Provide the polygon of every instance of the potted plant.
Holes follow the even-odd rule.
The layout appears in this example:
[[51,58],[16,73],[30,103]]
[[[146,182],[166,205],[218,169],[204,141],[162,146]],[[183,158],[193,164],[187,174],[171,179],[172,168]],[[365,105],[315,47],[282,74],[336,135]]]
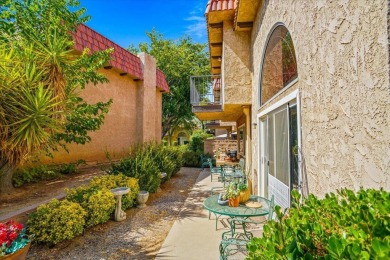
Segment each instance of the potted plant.
[[238,188],[240,192],[240,203],[244,203],[248,201],[250,197],[250,190],[248,188],[247,184],[243,183],[245,182],[241,182],[238,184]]
[[237,207],[239,205],[240,199],[240,190],[237,183],[233,182],[230,182],[227,187],[225,196],[229,201],[229,206],[233,207]]
[[5,223],[0,223],[0,260],[22,260],[26,257],[28,250],[30,246],[30,240],[26,234],[26,229],[23,224],[11,220]]

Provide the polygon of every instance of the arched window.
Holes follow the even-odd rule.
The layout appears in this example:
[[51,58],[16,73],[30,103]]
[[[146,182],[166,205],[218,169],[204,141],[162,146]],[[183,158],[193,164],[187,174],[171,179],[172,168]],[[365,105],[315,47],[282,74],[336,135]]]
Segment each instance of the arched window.
[[282,25],[278,25],[273,31],[269,39],[264,56],[263,61],[260,90],[261,99],[261,105],[263,104],[271,98],[292,81],[297,78],[298,73],[297,70],[297,65],[294,47],[291,36],[286,27]]

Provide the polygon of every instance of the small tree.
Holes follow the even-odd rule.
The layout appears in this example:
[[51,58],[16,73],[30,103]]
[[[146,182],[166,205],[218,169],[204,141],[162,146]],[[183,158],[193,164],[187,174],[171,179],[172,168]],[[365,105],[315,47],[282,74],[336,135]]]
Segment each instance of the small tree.
[[[162,134],[162,138],[168,133],[173,133],[174,129],[180,126],[184,126],[190,129],[194,125],[192,109],[190,102],[190,76],[209,74],[210,69],[209,58],[206,44],[193,43],[190,37],[186,37],[176,40],[165,39],[163,35],[154,30],[147,33],[151,43],[140,43],[139,50],[150,54],[157,59],[157,65],[165,74],[171,93],[163,95]],[[134,52],[139,51],[133,45],[128,48]]]
[[79,24],[86,21],[88,17],[84,16],[85,9],[76,9],[79,5],[78,1],[66,0],[5,0],[0,9],[0,72],[0,194],[9,193],[12,189],[12,177],[15,167],[35,153],[45,151],[49,152],[56,149],[59,144],[65,147],[66,143],[74,142],[82,144],[89,141],[88,131],[98,130],[112,101],[88,104],[77,94],[89,81],[95,84],[108,81],[102,74],[97,73],[97,69],[103,66],[109,59],[109,51],[98,52],[91,54],[87,49],[80,55],[74,53],[72,35]]

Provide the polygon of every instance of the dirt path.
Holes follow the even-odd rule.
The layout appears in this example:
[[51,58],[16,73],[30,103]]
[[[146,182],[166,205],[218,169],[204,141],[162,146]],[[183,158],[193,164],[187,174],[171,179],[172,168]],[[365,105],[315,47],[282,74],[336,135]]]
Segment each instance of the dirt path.
[[[3,222],[11,218],[24,222],[28,216],[24,213],[26,210],[31,211],[39,205],[47,202],[54,198],[62,198],[65,194],[64,189],[75,187],[88,183],[93,177],[102,175],[106,166],[102,165],[103,166],[94,166],[80,169],[78,174],[63,175],[55,179],[48,181],[44,181],[37,183],[32,183],[15,189],[15,192],[10,196],[0,198],[0,222]],[[13,216],[17,215],[17,217]]]
[[134,208],[127,210],[127,219],[121,222],[110,221],[87,230],[83,236],[76,238],[71,241],[61,243],[53,248],[49,248],[41,245],[33,244],[26,259],[94,259],[100,260],[123,259],[154,259],[179,213],[181,208],[196,180],[200,172],[200,169],[194,168],[182,168],[180,172],[169,181],[161,185],[162,191],[154,194],[150,194],[147,207],[142,209]]

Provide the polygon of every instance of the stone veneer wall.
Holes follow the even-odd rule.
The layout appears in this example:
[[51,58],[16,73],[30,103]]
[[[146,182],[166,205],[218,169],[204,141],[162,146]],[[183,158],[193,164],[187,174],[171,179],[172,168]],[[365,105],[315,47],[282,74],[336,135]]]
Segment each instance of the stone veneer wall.
[[217,151],[219,147],[222,155],[223,154],[228,150],[233,151],[237,151],[237,140],[222,140],[206,139],[204,143],[204,153],[206,154],[208,153],[215,156],[214,151]]
[[[347,0],[338,1],[312,0],[304,1],[280,0],[269,1],[262,1],[252,32],[252,50],[253,64],[252,122],[258,121],[256,115],[295,89],[300,89],[302,148],[306,161],[309,188],[309,192],[322,196],[327,192],[334,191],[341,187],[348,187],[357,190],[360,186],[390,189],[390,116],[388,30],[388,5],[386,0],[365,1]],[[276,23],[283,23],[291,33],[295,48],[298,66],[298,81],[291,88],[263,107],[259,108],[259,81],[262,58],[267,38]],[[257,131],[253,131],[253,171],[259,173],[258,164],[259,141]]]

